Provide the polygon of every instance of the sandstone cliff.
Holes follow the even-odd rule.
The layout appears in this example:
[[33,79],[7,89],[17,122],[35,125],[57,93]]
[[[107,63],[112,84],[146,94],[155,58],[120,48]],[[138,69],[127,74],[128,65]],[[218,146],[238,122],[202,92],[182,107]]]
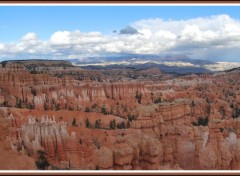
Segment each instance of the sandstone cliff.
[[[161,81],[128,81],[130,80],[116,82],[97,80],[76,79],[76,73],[85,72],[74,68],[66,69],[67,74],[59,75],[65,68],[58,68],[54,71],[31,73],[23,64],[10,63],[0,66],[0,105],[5,107],[1,109],[0,129],[1,135],[0,151],[9,156],[9,160],[4,163],[3,168],[24,169],[36,169],[35,162],[39,159],[38,151],[46,152],[46,159],[50,165],[49,169],[84,169],[93,170],[97,169],[104,170],[110,169],[123,170],[149,170],[173,169],[202,170],[222,170],[239,169],[240,154],[239,147],[240,107],[239,72],[222,73],[213,75],[187,76]],[[103,76],[98,72],[90,73],[94,75]],[[14,156],[16,160],[16,165],[12,166]]]

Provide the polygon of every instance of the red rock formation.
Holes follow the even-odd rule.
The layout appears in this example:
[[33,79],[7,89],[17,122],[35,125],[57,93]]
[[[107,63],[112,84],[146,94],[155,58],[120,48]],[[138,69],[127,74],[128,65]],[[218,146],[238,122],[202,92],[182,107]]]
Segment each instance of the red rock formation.
[[5,108],[0,108],[0,132],[1,136],[0,141],[0,154],[1,152],[0,158],[1,166],[0,164],[0,169],[3,170],[35,170],[36,168],[35,161],[31,158],[23,153],[22,153],[21,149],[20,152],[19,152],[12,150],[11,141],[9,131],[10,131],[9,126],[7,120],[7,109]]
[[[1,140],[0,150],[9,154],[11,159],[17,153],[22,153],[16,162],[25,161],[33,164],[38,158],[38,150],[46,151],[46,157],[52,168],[69,169],[97,169],[138,170],[175,169],[206,170],[239,169],[240,154],[239,147],[240,126],[239,115],[239,82],[234,80],[238,80],[239,73],[232,73],[217,75],[187,76],[165,81],[159,81],[155,82],[150,80],[145,82],[133,81],[109,82],[78,80],[68,74],[60,76],[62,69],[53,70],[48,74],[44,73],[30,74],[22,65],[8,64],[0,68],[0,105],[9,107],[8,111],[5,107],[0,120],[0,133],[4,134]],[[85,72],[82,70],[76,70],[72,68],[65,72]],[[25,165],[19,165],[21,169],[28,167]],[[86,123],[87,118],[90,124],[88,129]],[[96,71],[92,75],[102,75]],[[34,159],[29,159],[26,155],[30,156]],[[59,78],[53,75],[58,73]],[[112,124],[115,119],[115,125]]]

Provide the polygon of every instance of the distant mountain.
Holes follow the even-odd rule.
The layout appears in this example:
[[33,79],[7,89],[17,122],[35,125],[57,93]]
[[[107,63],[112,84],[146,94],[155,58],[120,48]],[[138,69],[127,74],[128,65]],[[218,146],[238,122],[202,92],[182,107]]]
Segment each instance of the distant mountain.
[[73,64],[74,65],[82,67],[86,69],[93,69],[114,68],[129,67],[143,69],[147,68],[156,67],[165,72],[172,73],[179,73],[183,74],[188,73],[210,73],[214,71],[204,67],[207,65],[217,64],[216,63],[211,61],[205,60],[195,59],[191,59],[184,55],[174,55],[176,56],[169,55],[165,56],[153,55],[141,55],[133,54],[131,55],[120,56],[102,57],[90,57],[79,60],[76,59],[70,60]]
[[164,56],[154,55],[141,55],[133,54],[131,55],[120,56],[98,57],[88,57],[79,59],[61,60],[40,60],[36,59],[28,60],[10,60],[1,62],[3,66],[8,63],[22,63],[28,70],[33,71],[55,68],[64,68],[69,67],[78,66],[85,69],[93,70],[97,70],[117,68],[145,69],[153,68],[158,68],[162,71],[168,73],[186,74],[191,73],[212,73],[221,71],[230,70],[235,68],[240,67],[240,62],[213,62],[208,60],[192,59],[184,55],[168,55]]
[[225,72],[240,72],[240,67],[236,67],[238,68],[228,69],[230,70],[225,70]]
[[89,57],[79,60],[81,59],[70,59],[71,62],[79,65],[88,64],[100,64],[104,65],[104,62],[107,66],[109,62],[110,63],[114,63],[116,62],[121,63],[132,64],[144,62],[151,62],[155,63],[162,62],[184,62],[188,63],[201,65],[210,64],[214,64],[215,62],[210,61],[206,60],[202,60],[198,59],[199,60],[193,59],[191,59],[184,55],[179,55],[173,56],[169,55],[165,56],[153,55],[139,55],[134,54],[130,55],[120,56],[98,57]]
[[89,70],[101,70],[106,69],[123,68],[128,68],[136,70],[140,70],[154,68],[158,68],[162,71],[168,73],[186,74],[195,73],[210,73],[214,72],[205,68],[199,67],[200,68],[190,67],[183,67],[173,66],[169,66],[162,64],[154,64],[148,63],[146,64],[128,65],[116,65],[118,64],[113,65],[101,66],[95,65],[91,65],[81,66],[81,68]]
[[40,67],[40,66],[45,67],[60,67],[65,66],[72,67],[72,63],[70,61],[64,60],[49,60],[35,59],[32,59],[28,60],[8,60],[0,62],[1,64],[6,65],[6,64],[11,63],[22,64],[27,67],[28,66],[32,65]]
[[37,73],[43,71],[53,70],[60,69],[64,69],[68,68],[73,67],[72,63],[70,61],[60,60],[46,60],[33,59],[29,60],[9,60],[0,62],[0,64],[4,67],[5,67],[9,64],[19,64],[23,66],[29,71],[32,73]]

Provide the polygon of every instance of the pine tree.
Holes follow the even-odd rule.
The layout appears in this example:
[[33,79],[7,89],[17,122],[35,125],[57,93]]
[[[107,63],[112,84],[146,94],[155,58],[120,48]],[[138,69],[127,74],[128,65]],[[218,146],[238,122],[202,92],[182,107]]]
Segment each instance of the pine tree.
[[74,118],[72,122],[72,126],[77,126],[76,119]]
[[91,125],[88,118],[85,120],[85,122],[86,128],[90,128],[90,124]]
[[109,128],[111,129],[115,129],[116,127],[116,123],[115,119],[114,119],[110,121]]
[[49,165],[49,164],[46,158],[46,153],[44,151],[40,150],[36,151],[38,152],[38,161],[36,161],[36,165],[38,169],[42,170],[46,170],[46,169]]
[[100,126],[100,120],[96,120],[95,123],[95,128],[98,128],[99,130]]
[[127,128],[130,128],[130,121],[128,119],[127,124]]

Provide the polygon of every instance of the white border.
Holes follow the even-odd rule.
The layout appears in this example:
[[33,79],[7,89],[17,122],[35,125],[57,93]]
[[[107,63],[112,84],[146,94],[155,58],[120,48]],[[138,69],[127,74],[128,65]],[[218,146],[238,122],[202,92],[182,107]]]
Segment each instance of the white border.
[[210,4],[204,3],[170,3],[158,2],[140,3],[128,3],[130,4],[122,3],[83,3],[85,2],[77,3],[11,3],[11,4],[0,2],[0,6],[240,6],[240,2],[235,1],[237,2],[229,3],[208,3]]
[[193,173],[210,173],[208,174],[214,173],[218,173],[218,172],[222,174],[226,173],[240,173],[240,169],[239,171],[237,170],[12,170],[10,171],[6,170],[2,170],[1,172],[0,170],[0,174],[3,173],[10,173],[8,172],[15,173],[100,173],[98,174],[103,173],[128,173],[132,174],[139,173],[143,174],[154,173]]
[[[231,174],[236,173],[240,174],[240,170],[0,170],[0,174],[8,173],[17,174],[51,174],[51,173],[55,174],[59,173],[60,174],[68,174],[75,173],[82,174],[86,173],[93,174],[105,174],[103,173],[110,174],[110,173],[117,174],[125,173],[132,174],[162,174],[172,173],[179,174],[177,173],[194,174],[200,173],[205,174],[214,174],[218,173],[223,174]],[[5,6],[9,7],[18,6],[40,6],[44,7],[49,6],[53,7],[64,6],[114,6],[136,6],[134,7],[142,6],[216,6],[214,7],[221,6],[240,6],[240,2],[235,1],[237,2],[227,3],[224,2],[222,3],[172,3],[159,2],[139,3],[135,3],[137,4],[131,3],[127,4],[123,2],[124,3],[87,3],[83,2],[77,3],[11,3],[9,4],[4,2],[0,2],[0,7],[4,7]]]

